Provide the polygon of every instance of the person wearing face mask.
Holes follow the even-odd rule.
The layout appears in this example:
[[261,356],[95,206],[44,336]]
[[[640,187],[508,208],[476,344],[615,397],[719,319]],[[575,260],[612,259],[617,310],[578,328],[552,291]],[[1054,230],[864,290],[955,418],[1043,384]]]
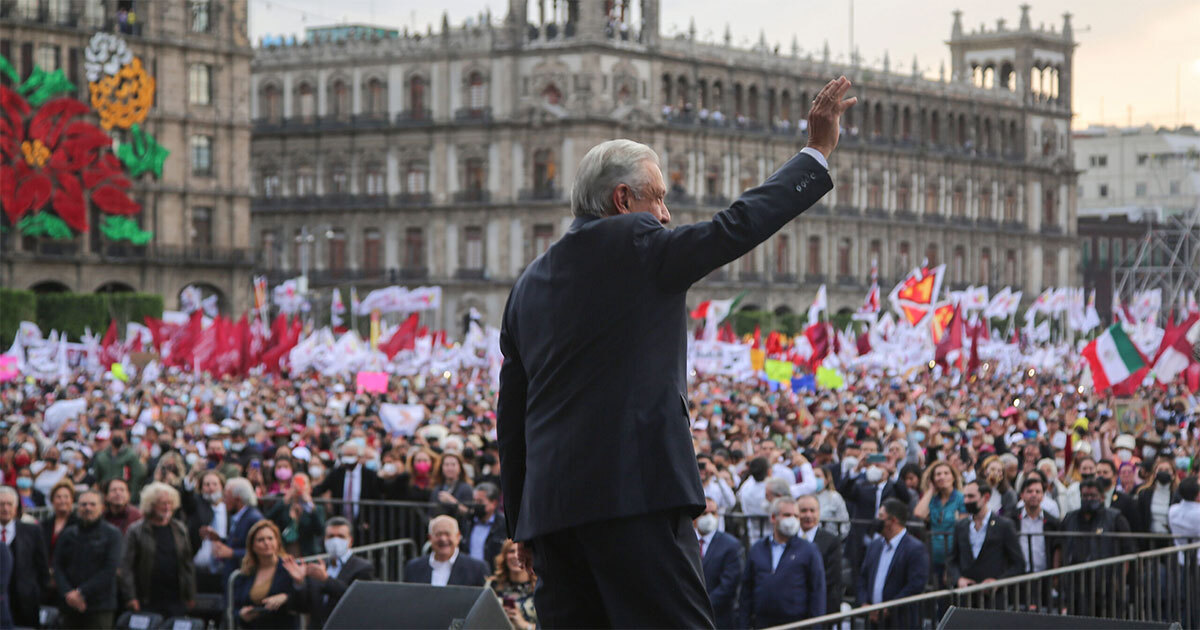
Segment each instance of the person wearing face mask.
[[[1161,456],[1154,464],[1154,473],[1137,491],[1135,496],[1136,510],[1135,520],[1131,522],[1131,528],[1135,531],[1158,534],[1169,533],[1168,516],[1170,507],[1181,500],[1177,490],[1178,480],[1172,459]],[[1170,540],[1160,539],[1142,543],[1142,551],[1170,546]]]
[[473,503],[471,507],[471,517],[467,519],[461,549],[472,557],[489,565],[499,553],[507,536],[507,525],[503,514],[498,512],[499,498],[499,487],[489,482],[485,482],[478,485],[473,492]]
[[774,500],[769,508],[773,532],[750,547],[740,595],[742,628],[760,628],[785,624],[823,615],[826,610],[826,590],[824,565],[818,547],[799,535],[801,527],[797,502],[788,495]]
[[285,550],[298,557],[305,557],[320,553],[325,522],[325,507],[314,504],[311,494],[312,483],[304,472],[291,477],[291,461],[281,458],[276,461],[276,474],[281,470],[287,471],[289,484],[282,501],[277,502],[265,514],[266,518],[276,523],[281,533],[280,543]]
[[41,460],[42,464],[41,470],[37,472],[34,484],[35,489],[48,496],[51,490],[67,473],[67,467],[60,462],[60,453],[57,447],[52,446],[47,448]]
[[868,525],[861,521],[876,513],[884,501],[894,497],[907,505],[913,505],[911,494],[905,484],[895,482],[888,478],[888,472],[884,467],[887,462],[869,461],[880,459],[878,455],[878,441],[868,440],[863,443],[862,459],[858,466],[865,469],[853,476],[846,476],[838,489],[846,501],[852,519],[859,521],[852,524],[847,539],[847,558],[852,566],[860,566],[864,551],[869,541]]
[[839,537],[820,527],[820,507],[818,499],[813,495],[805,495],[796,499],[801,528],[799,536],[816,545],[821,555],[825,573],[826,595],[826,614],[839,611],[844,593],[842,543]]
[[230,459],[226,459],[226,450],[222,440],[216,438],[208,440],[205,451],[207,462],[207,468],[211,470],[216,470],[223,478],[228,479],[240,476],[243,468]]
[[701,560],[706,586],[714,612],[714,620],[717,628],[734,628],[736,622],[734,610],[738,595],[744,567],[744,553],[740,542],[731,535],[719,530],[719,507],[712,498],[707,498],[705,511],[693,521],[700,548]]
[[197,579],[197,589],[199,593],[219,594],[223,593],[223,585],[221,581],[224,566],[222,561],[213,554],[214,545],[225,538],[229,520],[229,514],[224,503],[224,479],[217,471],[205,471],[200,478],[198,492],[191,497],[192,504],[187,523],[191,547],[196,550],[193,558]]
[[382,485],[376,473],[363,465],[360,460],[362,448],[357,441],[351,440],[342,444],[337,468],[330,472],[320,484],[313,488],[312,494],[319,497],[327,493],[333,498],[332,513],[345,517],[356,525],[360,539],[369,543],[363,536],[366,532],[364,514],[369,513],[370,509],[364,510],[360,502],[364,500],[373,501],[382,498]]
[[1139,531],[1136,526],[1139,521],[1139,515],[1136,501],[1134,496],[1115,488],[1118,476],[1116,466],[1111,460],[1103,459],[1096,462],[1096,479],[1102,490],[1102,500],[1105,507],[1118,510],[1126,519],[1134,531]]
[[332,517],[325,523],[323,548],[326,558],[306,564],[306,585],[309,593],[310,613],[309,627],[321,628],[346,591],[353,582],[360,579],[369,581],[374,579],[373,565],[368,561],[353,555],[350,551],[354,542],[351,523],[343,517]]
[[[1064,566],[1106,559],[1136,551],[1136,544],[1130,539],[1102,535],[1111,532],[1129,532],[1130,528],[1126,519],[1118,510],[1103,507],[1103,490],[1095,478],[1080,481],[1081,507],[1067,514],[1062,523],[1062,531],[1067,532],[1087,532],[1088,536],[1069,536],[1060,545]],[[1075,601],[1074,607],[1067,614],[1094,616],[1103,616],[1103,611],[1110,597],[1116,596],[1116,591],[1123,589],[1123,581],[1118,572],[1121,568],[1106,567],[1092,579],[1067,579],[1061,587],[1069,591],[1067,601]]]
[[[111,439],[107,448],[101,449],[93,456],[92,463],[93,472],[97,483],[103,485],[112,479],[121,479],[125,481],[132,495],[137,495],[144,482],[147,473],[145,465],[134,449],[126,443],[124,431],[111,431]],[[98,439],[107,432],[103,431],[98,434]]]
[[32,473],[29,467],[25,467],[18,469],[15,484],[19,497],[19,501],[24,509],[30,509],[43,507],[46,503],[45,495],[34,487],[34,481]]
[[844,499],[837,493],[830,468],[814,466],[814,476],[817,487],[817,496],[820,506],[820,512],[819,517],[822,522],[822,527],[840,538],[848,531],[849,514]]
[[1025,562],[1014,522],[989,509],[989,500],[995,491],[983,481],[974,481],[965,485],[963,490],[964,508],[969,516],[956,522],[953,545],[947,555],[947,583],[953,587],[962,588],[979,583],[986,583],[1024,573]]
[[[893,498],[885,500],[877,511],[870,529],[875,535],[867,549],[857,579],[857,601],[859,606],[877,604],[918,594],[924,592],[929,578],[929,557],[925,547],[916,537],[908,535],[905,525],[909,517],[909,510],[905,502]],[[919,611],[915,606],[887,609],[870,615],[869,622],[876,628],[912,628],[921,626]]]

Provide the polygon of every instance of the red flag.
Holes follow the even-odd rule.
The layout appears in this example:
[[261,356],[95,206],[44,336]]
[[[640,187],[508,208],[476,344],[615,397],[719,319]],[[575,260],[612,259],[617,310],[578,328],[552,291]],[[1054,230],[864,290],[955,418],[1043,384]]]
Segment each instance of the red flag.
[[957,350],[961,351],[963,344],[963,335],[961,315],[958,305],[955,305],[952,315],[947,325],[947,329],[938,343],[935,352],[935,360],[947,368],[946,358],[951,351]]
[[418,326],[418,317],[417,313],[413,313],[407,318],[393,334],[388,341],[380,346],[380,350],[384,352],[390,361],[400,350],[411,350],[415,348],[416,333]]
[[970,354],[970,358],[967,365],[967,375],[973,375],[980,365],[979,350],[979,346],[982,332],[986,329],[986,318],[973,328],[971,335],[971,341],[972,345]]
[[731,324],[727,322],[720,327],[718,335],[718,340],[727,343],[736,343],[737,340]]
[[756,325],[754,330],[753,339],[753,343],[752,348],[757,349],[762,349],[762,340],[761,329],[760,325]]
[[202,322],[203,314],[201,309],[192,313],[187,324],[179,327],[167,342],[169,347],[164,355],[164,364],[172,366],[190,368],[192,364],[192,358],[194,347],[202,332]]
[[856,344],[859,357],[868,354],[871,350],[871,348],[868,331],[864,331],[857,336]]
[[117,324],[115,319],[110,319],[110,324],[100,344],[100,361],[106,367],[120,360],[120,350],[117,335]]
[[810,371],[815,371],[822,361],[830,353],[830,337],[827,324],[821,323],[814,323],[806,328],[804,333],[812,348],[812,353],[809,358],[808,363]]
[[782,345],[780,339],[781,335],[776,331],[771,331],[768,335],[766,342],[765,349],[768,356],[781,354],[782,350]]

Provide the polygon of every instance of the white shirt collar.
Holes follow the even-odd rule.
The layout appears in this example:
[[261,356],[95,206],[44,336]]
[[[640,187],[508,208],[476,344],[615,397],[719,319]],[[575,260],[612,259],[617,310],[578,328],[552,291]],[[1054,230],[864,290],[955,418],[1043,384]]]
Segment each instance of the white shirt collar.
[[802,537],[810,542],[815,542],[815,535],[817,531],[820,527],[819,523],[810,530],[801,530],[800,535]]
[[11,545],[15,537],[16,532],[15,530],[16,520],[15,518],[6,525],[2,526],[6,533],[6,541]]
[[697,530],[698,539],[703,541],[704,545],[704,549],[707,550],[716,534],[717,530],[715,529],[707,535],[700,534]]
[[454,554],[446,562],[438,561],[433,553],[430,553],[430,564],[433,569],[452,567],[459,555],[458,549],[456,547]]
[[894,550],[897,546],[899,541],[906,533],[906,529],[907,528],[903,529],[892,538],[886,541],[888,547]]

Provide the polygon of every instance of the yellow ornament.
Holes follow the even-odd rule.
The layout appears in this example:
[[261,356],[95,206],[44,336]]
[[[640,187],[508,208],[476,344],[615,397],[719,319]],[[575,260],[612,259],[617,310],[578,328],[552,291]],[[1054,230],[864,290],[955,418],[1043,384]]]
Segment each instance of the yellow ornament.
[[101,125],[106,129],[110,129],[114,126],[127,129],[144,121],[153,102],[156,81],[143,68],[140,58],[135,57],[130,63],[122,67],[115,75],[103,77],[89,84],[92,105],[99,115]]

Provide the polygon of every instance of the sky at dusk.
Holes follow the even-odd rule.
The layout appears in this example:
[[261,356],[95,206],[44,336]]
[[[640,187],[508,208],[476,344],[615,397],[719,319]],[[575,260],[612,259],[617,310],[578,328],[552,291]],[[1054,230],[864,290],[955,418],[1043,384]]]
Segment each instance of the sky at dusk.
[[[1071,12],[1077,47],[1074,60],[1075,128],[1096,124],[1175,126],[1180,123],[1200,126],[1200,0],[1142,0],[1136,3],[1114,0],[1032,0],[1031,19],[1034,29],[1043,23],[1061,30],[1063,12]],[[834,57],[846,58],[850,37],[850,0],[663,0],[660,26],[664,36],[685,32],[694,18],[698,38],[718,42],[729,25],[735,46],[751,46],[764,33],[768,42],[789,53],[795,37],[804,53],[818,54],[827,40]],[[854,40],[866,64],[879,66],[886,50],[893,69],[909,73],[915,56],[925,76],[935,79],[943,61],[949,74],[949,50],[944,41],[949,38],[953,10],[962,9],[965,30],[976,30],[982,24],[994,31],[998,17],[1014,29],[1020,18],[1019,2],[1006,3],[993,0],[922,0],[913,3],[896,0],[858,0],[854,2]],[[262,34],[303,34],[305,27],[349,22],[425,31],[429,23],[440,29],[443,10],[456,25],[490,7],[494,20],[502,19],[508,10],[509,0],[440,0],[436,2],[404,0],[250,0],[250,32],[256,42]]]

